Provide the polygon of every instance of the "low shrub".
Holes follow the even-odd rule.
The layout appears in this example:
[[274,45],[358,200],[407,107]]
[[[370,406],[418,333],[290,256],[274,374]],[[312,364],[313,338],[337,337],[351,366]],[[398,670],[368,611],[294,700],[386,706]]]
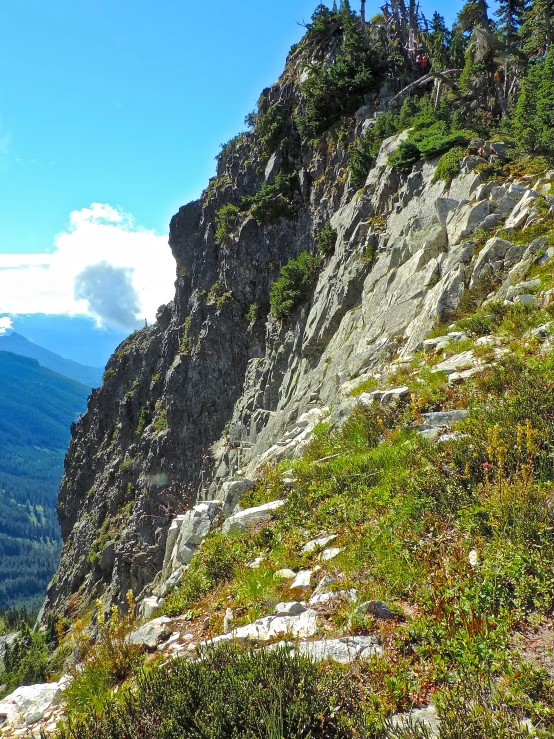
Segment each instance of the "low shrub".
[[215,240],[216,244],[227,245],[229,242],[230,235],[234,228],[240,211],[236,206],[230,203],[227,203],[220,208],[216,213],[216,225]]
[[150,415],[147,408],[143,407],[141,410],[138,423],[135,432],[135,436],[138,437],[142,436],[143,433],[150,421]]
[[[449,130],[448,124],[440,120],[424,128],[412,131],[407,139],[388,158],[389,165],[397,167],[401,172],[408,172],[421,157],[426,160],[448,152],[455,147],[457,148],[466,144],[476,135],[471,131],[463,130]],[[442,166],[446,166],[446,161]]]
[[96,616],[99,632],[98,638],[93,642],[85,633],[83,623],[77,623],[73,635],[73,645],[80,657],[80,665],[71,670],[72,681],[64,693],[67,717],[73,721],[82,716],[100,715],[113,688],[138,670],[143,660],[140,648],[131,644],[128,639],[129,635],[136,627],[134,612],[135,606],[131,592],[127,593],[128,614],[123,616],[114,605],[110,615],[106,620],[101,603],[97,603]]
[[398,147],[388,158],[388,162],[389,166],[395,167],[400,171],[406,173],[410,171],[415,163],[421,158],[420,152],[418,146],[410,140],[405,140]]
[[374,126],[367,131],[354,142],[349,149],[348,154],[348,168],[353,186],[361,187],[364,183],[370,170],[374,160],[378,153],[383,140],[397,133],[399,125],[397,116],[391,113],[385,113],[377,118]]
[[464,150],[460,147],[455,147],[442,155],[439,161],[433,178],[433,182],[442,180],[449,186],[454,178],[460,173],[460,163],[465,154]]
[[330,221],[327,221],[324,227],[319,232],[316,239],[318,253],[323,257],[331,255],[334,251],[337,239],[337,231],[331,226]]
[[315,281],[320,264],[320,258],[305,251],[295,259],[291,259],[281,270],[280,277],[272,284],[270,292],[270,302],[271,310],[275,318],[279,320],[291,314],[299,304],[306,299],[312,286]]
[[245,196],[242,200],[243,207],[250,209],[251,214],[262,227],[274,224],[282,217],[293,221],[297,216],[297,206],[291,201],[297,184],[297,176],[295,172],[287,176],[280,172],[276,176],[273,183],[264,183],[261,190],[253,196]]
[[260,101],[258,113],[256,117],[255,131],[260,140],[262,157],[267,158],[274,152],[279,149],[286,135],[288,119],[282,104],[278,104],[269,105],[265,111],[263,109],[266,105],[266,100],[262,97]]
[[139,736],[143,739],[181,739],[185,737],[252,739],[259,737],[342,739],[358,736],[363,724],[356,702],[355,690],[347,675],[334,672],[330,674],[305,658],[289,655],[288,650],[262,651],[242,651],[236,648],[225,647],[206,653],[202,661],[175,660],[171,665],[155,668],[139,677],[135,690],[108,702],[103,713],[94,715],[90,708],[86,717],[58,733],[57,739],[122,739]]

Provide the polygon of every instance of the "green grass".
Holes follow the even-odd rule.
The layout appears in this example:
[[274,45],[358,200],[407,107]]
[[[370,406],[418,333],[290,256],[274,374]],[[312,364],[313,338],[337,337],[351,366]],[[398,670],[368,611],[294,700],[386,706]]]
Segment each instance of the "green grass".
[[[325,634],[366,633],[380,636],[385,647],[383,656],[350,668],[309,666],[313,690],[319,691],[323,674],[355,691],[355,721],[336,736],[423,737],[419,729],[381,729],[386,716],[426,701],[433,693],[444,721],[441,737],[456,739],[470,726],[475,738],[518,736],[520,718],[529,717],[547,737],[554,728],[554,687],[545,674],[523,664],[513,645],[513,634],[548,616],[554,607],[554,521],[550,512],[554,485],[554,356],[523,337],[530,328],[548,320],[548,311],[494,303],[472,310],[470,301],[455,325],[472,338],[453,344],[437,358],[418,353],[409,366],[398,369],[384,385],[408,385],[410,400],[390,406],[359,406],[339,429],[320,423],[302,457],[268,470],[242,498],[243,507],[286,498],[270,525],[228,537],[217,531],[208,535],[180,584],[169,596],[161,612],[194,620],[210,614],[209,635],[220,634],[224,610],[233,608],[236,626],[271,613],[276,602],[291,599],[287,584],[273,578],[279,568],[321,569],[317,577],[333,575],[336,589],[357,588],[358,600],[383,599],[398,616],[384,623],[355,611],[356,603],[342,602],[325,622]],[[255,658],[233,650],[217,662],[181,663],[144,674],[132,692],[119,691],[119,700],[108,698],[95,725],[89,715],[76,739],[109,724],[114,738],[119,739],[122,726],[146,726],[147,707],[159,701],[158,720],[169,738],[181,736],[183,723],[208,714],[215,720],[240,720],[233,701],[228,708],[221,703],[219,681],[223,665],[227,694],[257,695],[245,674],[257,676],[262,664],[266,675],[274,675],[266,652]],[[461,385],[449,385],[447,375],[432,370],[441,356],[474,348],[473,338],[490,333],[502,336],[511,353]],[[414,431],[423,411],[466,407],[470,415],[457,426],[458,436],[437,445]],[[271,733],[264,723],[261,735],[300,737],[271,699],[255,711],[258,721],[272,720]],[[305,542],[324,533],[338,534],[334,544],[343,550],[335,559],[322,563],[317,552],[302,554]],[[195,704],[185,683],[211,684]],[[544,264],[531,270],[547,285],[551,268]],[[324,716],[338,698],[326,692],[319,714]],[[291,663],[287,669],[303,685],[304,668]],[[246,564],[259,555],[264,559],[257,570]],[[280,696],[289,696],[289,687],[277,681]],[[286,487],[281,476],[287,469],[294,482]],[[240,715],[241,727],[249,726],[249,712]]]

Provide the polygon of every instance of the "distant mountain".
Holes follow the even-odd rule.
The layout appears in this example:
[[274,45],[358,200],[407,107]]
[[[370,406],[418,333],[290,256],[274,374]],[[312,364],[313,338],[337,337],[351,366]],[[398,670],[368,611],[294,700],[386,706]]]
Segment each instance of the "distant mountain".
[[40,599],[56,567],[60,549],[60,537],[55,511],[56,497],[63,470],[63,460],[70,436],[70,425],[85,409],[90,388],[40,366],[37,360],[0,351],[0,608],[23,603],[32,604]]
[[[11,319],[13,330],[29,339],[33,343],[59,355],[84,365],[103,368],[116,347],[128,336],[128,332],[106,328],[98,327],[93,319],[87,316],[51,315],[43,314],[15,315],[3,313],[0,318],[7,316]],[[136,328],[141,328],[139,323]]]
[[103,369],[96,367],[92,367],[80,364],[72,360],[64,358],[30,341],[15,331],[9,334],[0,335],[0,350],[35,359],[44,367],[90,387],[98,387],[102,382]]

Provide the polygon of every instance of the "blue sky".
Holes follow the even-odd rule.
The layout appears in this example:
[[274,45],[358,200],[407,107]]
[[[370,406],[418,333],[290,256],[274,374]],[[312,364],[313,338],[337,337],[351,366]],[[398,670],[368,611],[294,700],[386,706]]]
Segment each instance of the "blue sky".
[[[28,255],[59,251],[58,233],[80,244],[81,252],[95,253],[101,233],[91,226],[120,226],[130,232],[147,230],[152,238],[152,249],[161,249],[155,236],[166,236],[170,218],[180,205],[198,196],[215,169],[214,157],[222,144],[244,128],[244,116],[253,109],[261,91],[278,77],[290,46],[300,39],[303,30],[296,21],[308,21],[317,3],[313,0],[283,0],[271,3],[255,0],[196,2],[188,0],[95,0],[4,0],[0,28],[0,255]],[[63,311],[64,302],[36,292],[38,270],[50,270],[50,264],[32,264],[35,273],[24,293],[35,291],[35,300],[21,301],[0,280],[0,312],[38,312],[43,299],[45,312]],[[11,257],[0,266],[24,271],[26,259]],[[451,22],[459,4],[441,3],[440,8]],[[95,210],[90,217],[93,202],[105,205],[105,211]],[[378,11],[377,2],[368,4],[368,15]],[[105,215],[120,212],[119,224]],[[430,14],[434,5],[428,0],[423,6]],[[171,290],[165,278],[163,291]]]

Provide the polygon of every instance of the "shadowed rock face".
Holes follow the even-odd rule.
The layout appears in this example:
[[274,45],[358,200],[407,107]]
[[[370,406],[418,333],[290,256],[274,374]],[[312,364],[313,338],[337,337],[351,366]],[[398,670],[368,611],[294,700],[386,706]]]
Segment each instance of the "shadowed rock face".
[[[65,544],[59,570],[48,590],[46,610],[68,616],[86,608],[95,597],[122,605],[128,588],[138,597],[150,595],[162,569],[168,529],[176,514],[183,514],[201,499],[221,498],[222,485],[238,475],[255,476],[265,464],[290,456],[305,444],[315,424],[342,403],[353,378],[379,368],[396,356],[408,356],[428,334],[437,319],[453,308],[474,277],[476,247],[470,238],[489,215],[489,203],[506,198],[472,170],[455,178],[448,190],[443,182],[432,182],[437,161],[422,163],[406,178],[387,166],[387,157],[406,135],[386,140],[363,189],[356,193],[346,180],[347,148],[364,123],[362,116],[338,144],[325,135],[316,146],[299,140],[291,121],[286,154],[280,161],[285,173],[298,172],[298,185],[292,197],[299,217],[263,227],[244,212],[224,245],[215,242],[216,211],[228,202],[240,206],[242,196],[258,193],[266,177],[274,177],[278,157],[269,167],[255,133],[245,134],[221,153],[217,177],[201,200],[183,206],[170,222],[170,244],[178,267],[174,302],[159,309],[157,322],[128,338],[110,359],[103,387],[92,392],[86,414],[73,429],[57,508]],[[281,324],[266,315],[251,323],[244,317],[252,303],[265,304],[281,266],[304,250],[314,252],[316,235],[329,218],[338,235],[335,252],[324,261],[310,298]],[[268,103],[298,104],[299,61],[292,58],[279,81],[266,92]],[[501,253],[491,247],[479,261],[477,271],[506,270],[513,267],[509,245]],[[517,208],[526,191],[511,193],[510,207]]]

